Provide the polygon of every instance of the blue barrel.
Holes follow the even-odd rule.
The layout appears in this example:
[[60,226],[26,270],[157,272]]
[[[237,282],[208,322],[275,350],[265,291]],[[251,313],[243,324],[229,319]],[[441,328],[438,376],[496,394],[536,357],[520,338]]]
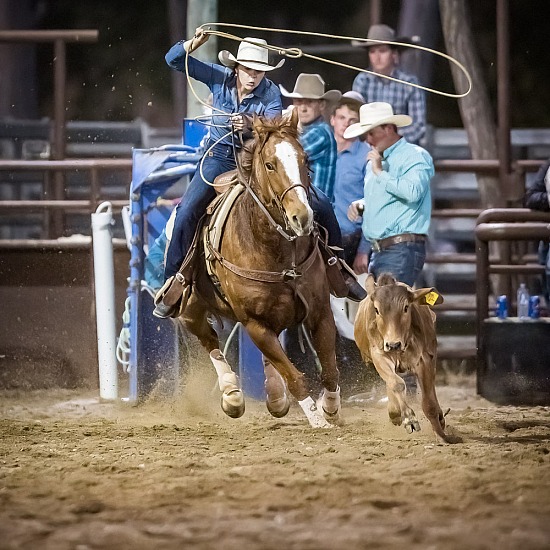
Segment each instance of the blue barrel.
[[189,119],[187,118],[183,120],[183,143],[189,146],[198,148],[200,145],[202,140],[208,132],[208,126],[203,123],[199,122],[194,119]]
[[258,400],[265,400],[266,396],[265,389],[265,378],[263,366],[262,355],[259,349],[257,348],[244,328],[240,326],[239,333],[239,372],[242,389],[246,395]]

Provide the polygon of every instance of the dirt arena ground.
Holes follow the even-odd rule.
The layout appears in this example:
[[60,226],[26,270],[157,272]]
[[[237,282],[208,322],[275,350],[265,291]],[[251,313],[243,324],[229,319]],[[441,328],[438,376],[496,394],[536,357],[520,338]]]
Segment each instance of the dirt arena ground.
[[464,439],[460,445],[437,445],[430,427],[416,405],[423,431],[412,435],[390,424],[379,391],[365,393],[344,404],[345,426],[329,430],[313,431],[296,405],[284,419],[271,418],[263,404],[248,400],[246,414],[239,420],[228,419],[221,411],[212,373],[199,372],[189,377],[180,396],[174,400],[153,399],[138,407],[99,403],[96,392],[53,390],[31,392],[3,391],[0,395],[0,548],[5,549],[224,549],[424,549],[550,549],[550,407],[495,406],[476,395],[473,376],[437,388],[443,409],[452,408],[447,418],[450,431]]

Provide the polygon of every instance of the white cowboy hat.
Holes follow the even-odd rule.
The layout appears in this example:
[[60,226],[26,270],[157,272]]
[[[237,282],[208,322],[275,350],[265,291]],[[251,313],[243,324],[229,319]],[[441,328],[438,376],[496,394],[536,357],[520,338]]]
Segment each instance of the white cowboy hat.
[[398,127],[404,127],[410,125],[413,120],[409,115],[394,115],[392,107],[389,103],[381,102],[373,102],[361,106],[359,112],[360,122],[351,125],[344,131],[344,138],[349,139],[359,136],[371,130],[372,128],[386,124],[393,124]]
[[292,93],[288,92],[282,85],[279,85],[282,95],[292,98],[313,99],[323,99],[329,101],[338,101],[341,96],[341,92],[337,90],[330,90],[325,93],[325,83],[319,74],[311,74],[303,73],[298,76]]
[[[353,46],[369,48],[373,46],[391,43],[398,43],[407,45],[413,42],[409,37],[396,37],[395,32],[391,27],[383,24],[377,24],[371,26],[368,31],[366,40],[352,40],[351,43]],[[390,44],[390,46],[397,48],[397,44]]]
[[283,59],[275,66],[269,64],[269,50],[265,47],[261,47],[267,45],[266,40],[255,38],[247,37],[240,43],[236,58],[228,50],[223,50],[219,52],[218,57],[221,63],[227,67],[234,68],[237,63],[250,69],[260,71],[270,71],[278,68],[283,65],[285,60]]

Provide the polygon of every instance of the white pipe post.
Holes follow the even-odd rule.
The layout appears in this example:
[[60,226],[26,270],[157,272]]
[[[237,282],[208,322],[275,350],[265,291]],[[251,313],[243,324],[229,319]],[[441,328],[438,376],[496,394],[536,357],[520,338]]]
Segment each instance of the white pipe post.
[[114,266],[112,238],[112,229],[113,223],[111,202],[103,202],[91,216],[93,243],[96,318],[98,350],[100,400],[116,400],[118,395],[118,378],[116,356],[116,342]]

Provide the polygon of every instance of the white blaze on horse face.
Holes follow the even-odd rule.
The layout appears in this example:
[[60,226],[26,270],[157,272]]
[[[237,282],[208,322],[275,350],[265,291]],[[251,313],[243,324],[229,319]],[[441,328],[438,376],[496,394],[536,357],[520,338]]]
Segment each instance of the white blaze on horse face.
[[[276,144],[275,149],[275,154],[284,168],[291,185],[303,185],[300,175],[300,169],[297,152],[291,144],[287,142],[281,142]],[[295,187],[293,190],[301,203],[306,207],[307,216],[307,220],[302,227],[294,228],[298,234],[310,234],[313,222],[313,212],[310,206],[305,189],[302,187]],[[290,224],[294,221],[289,217]]]

